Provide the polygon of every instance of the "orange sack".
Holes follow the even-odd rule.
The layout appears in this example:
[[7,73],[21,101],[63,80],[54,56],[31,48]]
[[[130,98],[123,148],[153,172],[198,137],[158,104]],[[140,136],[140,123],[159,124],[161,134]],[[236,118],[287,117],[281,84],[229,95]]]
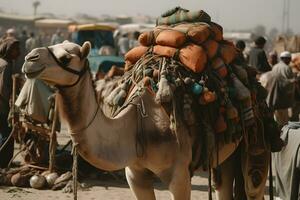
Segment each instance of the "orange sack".
[[146,53],[149,48],[144,46],[140,46],[136,47],[132,49],[128,52],[125,55],[125,60],[130,61],[130,63],[134,64]]
[[146,46],[152,46],[150,45],[154,44],[155,40],[154,33],[153,31],[146,31],[148,32],[144,32],[139,36],[138,40],[141,45]]
[[207,40],[210,35],[211,34],[209,25],[202,23],[204,24],[200,24],[189,29],[188,34],[187,34],[190,39],[195,43],[197,44],[201,44]]
[[184,33],[174,30],[163,30],[163,31],[159,33],[159,34],[156,38],[156,44],[164,46],[166,46],[178,48],[182,47],[186,41],[186,37]]
[[165,25],[160,25],[162,26],[158,26],[154,28],[154,29],[150,31],[144,32],[139,36],[138,41],[139,41],[141,45],[146,46],[156,45],[155,44],[156,37],[160,34],[158,33],[162,32],[163,30],[167,30],[171,28]]
[[207,61],[207,56],[205,51],[202,47],[191,43],[185,47],[181,49],[179,55],[179,59],[181,62],[183,64],[188,68],[194,72],[197,73],[199,73],[203,71],[206,65]]
[[214,40],[218,41],[219,42],[223,40],[223,30],[222,26],[216,23],[212,22],[211,23],[211,32],[212,30]]
[[153,53],[155,53],[155,54],[171,58],[174,56],[177,50],[176,48],[166,46],[156,45],[155,45],[153,49]]
[[220,53],[223,60],[226,64],[230,64],[235,58],[237,56],[238,52],[236,48],[232,42],[227,41],[223,41],[221,45],[220,43]]
[[203,45],[203,46],[206,50],[209,60],[210,59],[216,56],[216,55],[218,51],[219,46],[218,42],[217,42],[213,40],[210,40],[206,41]]

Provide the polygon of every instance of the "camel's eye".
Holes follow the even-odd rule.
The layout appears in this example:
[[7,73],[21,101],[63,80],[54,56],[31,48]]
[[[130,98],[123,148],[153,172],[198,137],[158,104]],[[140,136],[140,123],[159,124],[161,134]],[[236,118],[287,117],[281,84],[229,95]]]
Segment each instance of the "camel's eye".
[[64,65],[67,66],[70,62],[72,58],[70,55],[67,54],[59,58],[60,62]]

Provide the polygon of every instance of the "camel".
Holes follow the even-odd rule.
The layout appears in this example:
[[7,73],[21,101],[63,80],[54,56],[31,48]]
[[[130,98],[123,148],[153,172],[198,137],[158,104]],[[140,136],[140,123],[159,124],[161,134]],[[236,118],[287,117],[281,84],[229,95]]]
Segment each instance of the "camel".
[[[192,146],[195,140],[187,133],[187,128],[180,124],[177,139],[170,129],[170,119],[160,104],[155,102],[155,96],[148,89],[141,87],[134,88],[130,97],[131,101],[122,111],[113,118],[107,117],[99,107],[96,97],[95,91],[88,65],[87,56],[91,48],[90,42],[85,42],[82,46],[66,41],[62,43],[48,47],[36,48],[27,55],[22,69],[28,78],[37,78],[57,87],[59,94],[59,110],[61,117],[67,125],[68,131],[76,145],[80,155],[97,168],[109,171],[117,170],[125,168],[127,181],[136,199],[141,200],[155,200],[153,185],[153,174],[160,178],[168,187],[173,200],[186,200],[190,199],[191,186],[189,168],[192,158]],[[213,161],[210,166],[214,167],[227,159],[236,149],[240,140],[231,143],[219,145],[219,151],[213,153]],[[226,197],[221,199],[231,199]]]

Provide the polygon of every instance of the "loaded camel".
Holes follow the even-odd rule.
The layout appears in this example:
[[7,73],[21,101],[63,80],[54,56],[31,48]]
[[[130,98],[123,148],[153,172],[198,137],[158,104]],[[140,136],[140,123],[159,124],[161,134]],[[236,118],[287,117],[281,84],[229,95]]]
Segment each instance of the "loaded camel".
[[[58,88],[59,94],[59,100],[58,104],[61,117],[65,122],[73,140],[77,145],[79,154],[90,163],[100,169],[111,171],[125,168],[127,181],[136,198],[140,200],[156,200],[152,183],[154,173],[168,186],[173,200],[184,200],[190,199],[191,185],[189,167],[192,160],[192,152],[193,138],[184,133],[187,129],[183,126],[178,128],[185,136],[180,139],[180,144],[170,129],[170,121],[169,117],[159,104],[155,102],[153,94],[145,88],[134,88],[132,101],[114,118],[107,117],[99,107],[87,60],[91,47],[90,42],[85,42],[82,46],[66,41],[64,43],[32,50],[25,58],[23,70],[27,77],[40,79]],[[218,156],[214,156],[213,166],[224,161],[234,152],[240,140],[232,143],[220,146]]]

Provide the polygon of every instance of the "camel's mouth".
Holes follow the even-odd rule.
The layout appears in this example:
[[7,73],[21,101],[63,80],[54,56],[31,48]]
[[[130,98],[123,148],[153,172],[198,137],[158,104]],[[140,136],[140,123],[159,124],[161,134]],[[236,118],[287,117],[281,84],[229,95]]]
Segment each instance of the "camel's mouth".
[[47,67],[43,66],[42,68],[36,71],[28,72],[27,73],[24,67],[24,72],[27,78],[31,79],[34,78],[35,78]]

